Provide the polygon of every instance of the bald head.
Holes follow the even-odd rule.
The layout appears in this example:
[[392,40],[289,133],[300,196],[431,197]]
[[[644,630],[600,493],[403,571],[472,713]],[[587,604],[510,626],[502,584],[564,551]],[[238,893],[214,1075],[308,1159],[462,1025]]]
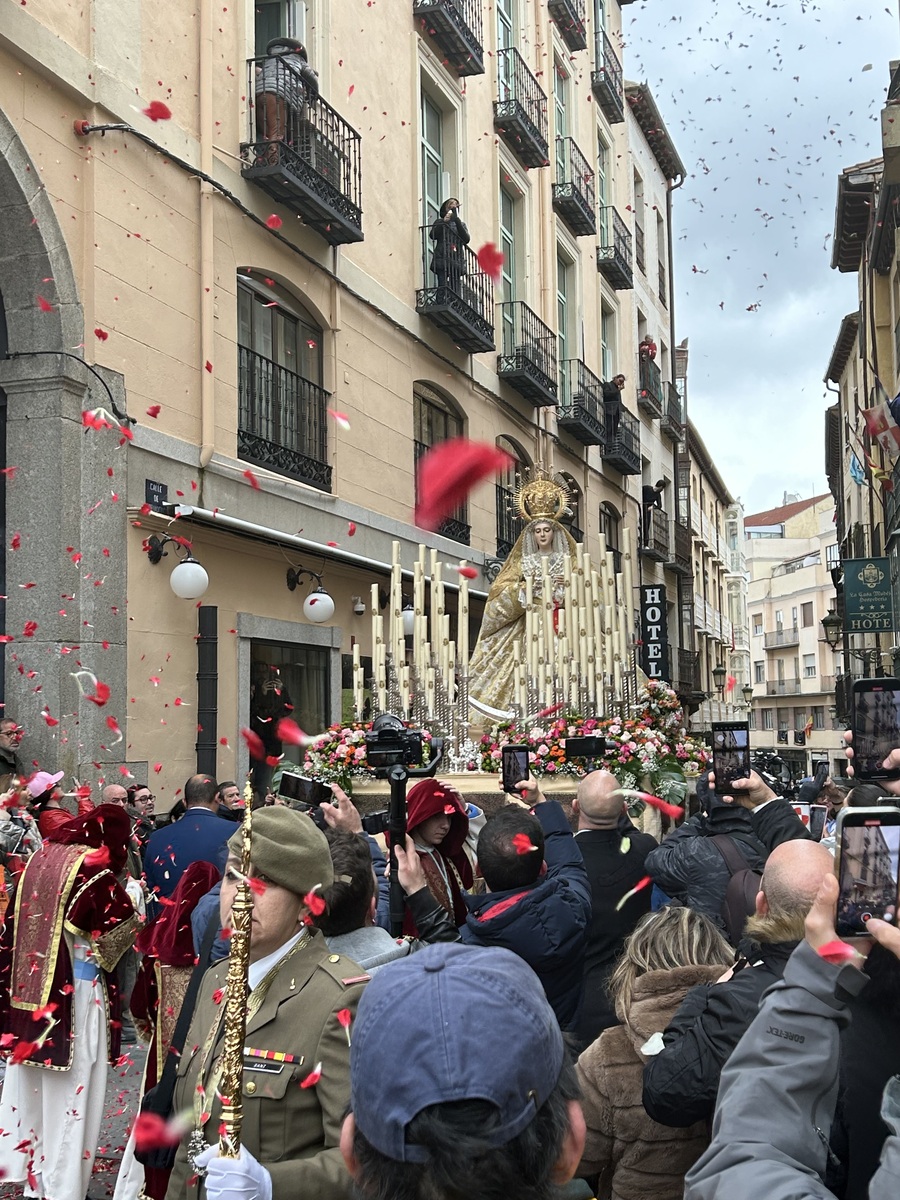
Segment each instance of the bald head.
[[614,828],[621,816],[624,809],[624,801],[622,796],[617,794],[620,784],[611,772],[604,770],[596,770],[591,772],[581,780],[578,786],[573,807],[578,816],[578,829],[593,829]]
[[101,802],[104,804],[116,804],[124,807],[127,801],[127,792],[123,785],[116,784],[110,784],[103,788],[101,795]]
[[780,845],[771,852],[766,862],[757,899],[757,912],[775,918],[804,918],[812,904],[825,876],[834,872],[833,854],[819,843],[808,840],[793,840]]

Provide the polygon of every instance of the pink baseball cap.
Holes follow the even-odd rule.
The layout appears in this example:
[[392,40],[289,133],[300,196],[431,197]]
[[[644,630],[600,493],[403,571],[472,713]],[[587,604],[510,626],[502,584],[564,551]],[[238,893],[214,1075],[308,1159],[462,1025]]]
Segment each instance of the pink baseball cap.
[[26,788],[32,799],[37,799],[47,791],[54,786],[63,778],[64,772],[60,771],[55,774],[51,774],[47,771],[39,770],[26,782]]

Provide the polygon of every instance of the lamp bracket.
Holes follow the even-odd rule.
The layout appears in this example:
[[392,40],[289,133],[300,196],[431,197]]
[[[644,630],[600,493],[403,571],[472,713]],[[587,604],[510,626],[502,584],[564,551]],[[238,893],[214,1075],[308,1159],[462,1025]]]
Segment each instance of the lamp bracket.
[[308,576],[312,579],[316,580],[321,587],[323,572],[316,572],[310,569],[302,567],[299,563],[296,567],[289,567],[286,574],[286,582],[289,591],[294,592],[302,581],[304,576]]
[[161,538],[154,534],[147,538],[144,544],[148,559],[152,565],[157,565],[163,557],[167,557],[168,553],[165,547],[170,544],[177,548],[179,547],[185,552],[182,561],[194,561],[192,551],[192,543],[186,538],[180,536],[166,534]]

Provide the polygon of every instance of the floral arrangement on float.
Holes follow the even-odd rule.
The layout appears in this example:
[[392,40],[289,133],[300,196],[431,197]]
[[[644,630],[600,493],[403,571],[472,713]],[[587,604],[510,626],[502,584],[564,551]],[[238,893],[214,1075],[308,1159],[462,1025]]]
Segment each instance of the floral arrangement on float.
[[[371,728],[371,723],[354,722],[347,724],[335,724],[316,737],[306,750],[302,768],[304,773],[315,778],[339,783],[346,791],[351,778],[371,778],[372,774],[367,765],[365,735]],[[423,764],[429,761],[431,754],[430,745],[432,734],[426,729],[423,733]],[[413,727],[407,723],[408,729]]]
[[685,729],[683,712],[676,693],[665,683],[649,680],[644,686],[630,717],[619,715],[602,718],[582,718],[563,715],[523,730],[514,723],[500,725],[481,738],[481,771],[500,772],[501,747],[508,742],[529,746],[530,770],[535,777],[567,775],[579,778],[585,774],[583,762],[565,760],[565,742],[566,738],[593,735],[605,737],[609,748],[601,761],[615,775],[623,789],[647,787],[657,796],[679,804],[686,793],[685,778],[699,773],[711,758],[705,746],[688,735]]

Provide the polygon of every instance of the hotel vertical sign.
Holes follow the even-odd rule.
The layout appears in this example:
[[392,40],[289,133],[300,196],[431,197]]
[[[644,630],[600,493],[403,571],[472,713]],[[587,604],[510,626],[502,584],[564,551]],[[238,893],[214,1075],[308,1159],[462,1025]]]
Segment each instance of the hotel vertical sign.
[[843,564],[844,596],[844,630],[851,634],[886,632],[895,630],[889,563],[884,556],[875,558],[846,560]]
[[645,674],[651,679],[666,680],[670,678],[669,672],[666,593],[665,587],[660,585],[645,585],[640,588],[641,604],[641,630],[640,665]]

